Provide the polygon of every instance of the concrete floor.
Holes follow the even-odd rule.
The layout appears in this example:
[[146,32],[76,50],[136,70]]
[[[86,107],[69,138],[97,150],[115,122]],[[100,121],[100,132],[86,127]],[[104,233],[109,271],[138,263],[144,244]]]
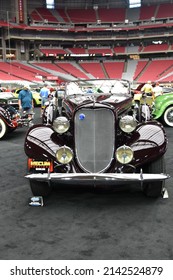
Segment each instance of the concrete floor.
[[[141,191],[126,191],[120,192],[104,189],[95,191],[87,188],[81,190],[78,187],[55,190],[52,194],[45,202],[45,207],[32,207],[28,205],[28,198],[32,196],[28,182],[24,177],[26,173],[26,158],[23,147],[26,128],[21,128],[10,134],[4,139],[0,141],[0,223],[1,227],[0,236],[0,260],[11,260],[38,260],[68,260],[123,260],[127,259],[138,260],[142,259],[151,260],[163,259],[168,260],[173,260],[173,189],[172,178],[167,181],[167,187],[169,195],[169,199],[150,199],[145,197]],[[172,158],[173,144],[173,128],[166,128],[169,141],[166,155],[167,171],[173,177],[173,162]],[[36,109],[36,120],[38,123],[39,108]]]

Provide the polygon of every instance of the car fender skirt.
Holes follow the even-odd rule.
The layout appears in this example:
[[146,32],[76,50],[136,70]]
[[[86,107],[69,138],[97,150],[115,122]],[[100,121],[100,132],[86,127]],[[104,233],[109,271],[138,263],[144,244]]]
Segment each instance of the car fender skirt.
[[152,174],[144,173],[140,173],[88,173],[46,173],[30,174],[25,176],[27,179],[32,180],[40,181],[57,182],[70,183],[72,184],[76,182],[79,184],[83,185],[84,182],[88,184],[89,184],[97,182],[115,185],[126,184],[133,182],[138,182],[142,184],[144,182],[159,181],[163,181],[171,177],[167,174]]

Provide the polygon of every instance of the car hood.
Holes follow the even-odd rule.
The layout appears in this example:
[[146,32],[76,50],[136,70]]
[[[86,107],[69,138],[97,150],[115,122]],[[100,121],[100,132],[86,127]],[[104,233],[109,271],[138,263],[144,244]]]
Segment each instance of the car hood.
[[166,93],[157,97],[155,100],[155,103],[162,102],[167,100],[171,100],[169,99],[173,100],[173,92],[169,92],[171,93]]
[[4,99],[7,100],[12,99],[16,99],[17,100],[16,96],[15,98],[14,95],[12,93],[8,92],[2,92],[4,93],[0,93],[0,99]]
[[79,95],[77,96],[69,96],[68,99],[65,99],[64,102],[71,110],[72,111],[76,108],[80,106],[84,106],[86,105],[93,106],[93,107],[100,104],[101,105],[105,105],[110,106],[115,109],[121,107],[125,107],[126,109],[131,106],[132,98],[130,97],[125,96],[109,95],[102,95],[94,96],[86,95],[88,96],[83,95]]

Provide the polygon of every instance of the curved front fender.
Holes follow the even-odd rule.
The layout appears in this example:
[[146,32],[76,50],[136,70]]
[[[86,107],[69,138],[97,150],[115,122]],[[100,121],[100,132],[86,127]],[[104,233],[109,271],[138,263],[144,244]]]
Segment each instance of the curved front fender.
[[134,153],[134,158],[133,163],[135,166],[139,166],[150,162],[157,159],[159,157],[160,157],[166,152],[167,148],[167,138],[164,129],[162,125],[156,121],[151,121],[140,125],[137,129],[132,138],[127,144],[131,147]]
[[54,160],[55,156],[58,146],[59,147],[58,143],[55,143],[52,139],[52,135],[54,132],[51,126],[41,125],[42,124],[38,125],[35,125],[30,128],[27,133],[25,139],[24,149],[27,156],[31,158],[38,158],[43,159],[51,157]]
[[152,113],[152,114],[154,118],[155,119],[156,119],[160,118],[168,107],[173,106],[173,94],[166,94],[168,95],[163,96],[165,95],[157,97]]

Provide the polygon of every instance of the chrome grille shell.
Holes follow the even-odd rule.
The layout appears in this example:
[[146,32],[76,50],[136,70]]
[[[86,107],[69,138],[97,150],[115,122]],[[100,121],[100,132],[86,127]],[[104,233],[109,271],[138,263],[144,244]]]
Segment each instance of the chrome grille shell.
[[82,108],[76,112],[74,119],[75,127],[74,125],[75,135],[75,148],[76,156],[79,166],[86,172],[102,172],[107,169],[110,165],[113,157],[115,141],[115,120],[113,112],[107,108]]

